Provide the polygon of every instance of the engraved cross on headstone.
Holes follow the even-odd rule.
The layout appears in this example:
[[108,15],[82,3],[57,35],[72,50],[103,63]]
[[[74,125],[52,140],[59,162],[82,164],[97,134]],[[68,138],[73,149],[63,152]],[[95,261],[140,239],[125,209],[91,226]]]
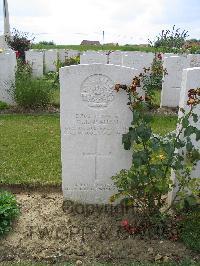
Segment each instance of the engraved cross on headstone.
[[102,154],[98,152],[98,140],[96,137],[95,145],[95,149],[94,153],[87,153],[83,152],[83,156],[90,156],[95,158],[95,180],[97,180],[97,162],[98,158],[102,157],[107,158],[111,158],[111,156],[112,152],[110,151],[106,154]]

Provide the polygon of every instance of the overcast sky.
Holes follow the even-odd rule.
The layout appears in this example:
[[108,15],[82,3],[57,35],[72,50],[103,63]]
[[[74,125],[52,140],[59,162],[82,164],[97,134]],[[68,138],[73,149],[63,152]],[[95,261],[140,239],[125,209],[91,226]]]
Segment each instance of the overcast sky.
[[[132,43],[132,44],[141,43],[147,43],[149,39],[153,40],[158,33],[163,29],[171,28],[174,24],[182,29],[188,30],[191,38],[195,38],[200,39],[200,0],[107,0],[8,0],[11,28],[15,28],[24,31],[32,33],[36,36],[36,41],[45,40],[49,41],[52,40],[58,44],[79,44],[83,39],[94,40],[98,40],[102,43],[102,32],[105,31],[105,42],[117,42],[121,44]],[[3,28],[3,0],[0,0],[0,35],[2,34]]]

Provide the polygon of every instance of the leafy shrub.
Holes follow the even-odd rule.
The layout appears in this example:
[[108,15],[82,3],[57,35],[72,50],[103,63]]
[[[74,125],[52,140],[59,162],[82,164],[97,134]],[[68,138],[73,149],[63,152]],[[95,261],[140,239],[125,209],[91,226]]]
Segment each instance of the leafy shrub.
[[24,62],[25,58],[25,51],[29,50],[31,47],[31,43],[34,39],[29,36],[29,33],[23,32],[18,31],[17,29],[13,29],[12,35],[11,37],[7,37],[7,42],[10,48],[17,52],[17,57],[21,58]]
[[67,58],[66,57],[65,62],[60,62],[62,61],[58,60],[56,67],[57,65],[57,70],[58,72],[59,68],[66,66],[75,65],[80,64],[80,56],[75,57]]
[[155,53],[155,54],[152,65],[148,68],[144,68],[144,73],[141,73],[139,76],[138,85],[141,85],[143,89],[146,93],[146,100],[148,100],[149,106],[150,108],[154,107],[153,104],[153,98],[155,98],[155,94],[157,90],[161,90],[162,88],[163,76],[167,75],[167,73],[166,69],[163,68],[162,55],[159,53]]
[[24,63],[20,60],[18,60],[18,66],[16,74],[15,86],[14,93],[14,98],[17,104],[22,107],[25,108],[30,108],[45,107],[50,103],[52,94],[52,87],[50,82],[44,78],[37,79],[32,77],[30,65]]
[[186,246],[195,251],[200,252],[200,208],[196,208],[198,209],[192,211],[187,214],[182,224],[181,236],[181,240],[183,241]]
[[75,56],[77,57],[73,57],[65,60],[64,66],[75,65],[80,64],[80,56]]
[[176,48],[181,49],[184,44],[187,37],[189,36],[187,31],[183,30],[181,33],[179,28],[176,29],[174,24],[172,30],[162,30],[161,34],[158,34],[160,35],[156,37],[157,39],[154,43],[150,42],[152,46],[156,47],[155,48],[161,47],[168,48],[172,48],[170,49]]
[[13,220],[19,215],[19,207],[17,203],[16,199],[11,193],[4,191],[0,191],[0,236],[1,236],[10,231],[12,224]]
[[8,104],[4,102],[0,101],[0,110],[4,110],[9,108]]
[[[149,99],[151,100],[151,87],[142,87],[145,93],[145,97],[139,95],[136,88],[141,85],[141,81],[140,76],[143,80],[147,76],[144,74],[134,78],[130,86],[118,84],[116,84],[115,89],[118,92],[121,88],[127,92],[129,100],[128,104],[132,112],[134,118],[129,128],[129,132],[123,135],[122,140],[125,150],[129,150],[133,148],[132,157],[132,167],[128,170],[122,170],[116,175],[112,177],[119,192],[110,199],[113,201],[121,198],[130,205],[136,205],[146,217],[159,216],[162,214],[162,210],[166,203],[166,195],[171,191],[174,186],[170,177],[172,168],[176,172],[179,185],[178,191],[170,207],[174,204],[177,195],[183,199],[190,190],[194,197],[198,195],[198,190],[200,182],[200,178],[190,178],[190,173],[200,158],[199,152],[194,146],[191,140],[192,135],[196,138],[196,142],[200,140],[200,130],[190,124],[191,118],[195,124],[198,120],[198,116],[193,112],[196,105],[200,104],[200,88],[196,89],[191,89],[188,94],[189,99],[187,103],[190,107],[188,112],[182,110],[183,116],[178,120],[179,128],[178,133],[172,132],[164,137],[160,135],[155,135],[152,130],[151,125],[152,116],[148,115]],[[180,154],[176,151],[181,149]]]
[[76,56],[78,57],[74,57],[67,59],[65,59],[65,62],[61,62],[60,60],[57,60],[56,64],[55,62],[56,68],[56,72],[51,72],[51,71],[45,74],[45,80],[52,81],[52,88],[55,89],[59,89],[59,69],[62,67],[67,66],[80,64],[80,56]]

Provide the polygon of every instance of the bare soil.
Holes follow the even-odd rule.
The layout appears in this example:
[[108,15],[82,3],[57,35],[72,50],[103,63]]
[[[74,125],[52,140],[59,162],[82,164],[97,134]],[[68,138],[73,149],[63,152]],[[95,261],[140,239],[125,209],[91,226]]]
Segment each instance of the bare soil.
[[84,206],[79,204],[74,205],[70,202],[63,206],[62,192],[36,192],[32,191],[28,192],[22,191],[20,194],[18,190],[16,196],[21,208],[21,214],[17,222],[15,222],[13,230],[4,238],[0,240],[0,263],[6,262],[30,260],[51,263],[80,261],[88,264],[93,261],[100,262],[112,262],[112,264],[125,265],[125,261],[145,262],[143,261],[153,262],[157,260],[162,261],[180,261],[189,258],[198,261],[199,258],[197,254],[193,253],[189,250],[181,243],[167,240],[143,238],[127,234],[120,225],[122,219],[129,219],[128,214],[122,210],[118,212],[114,212],[106,207],[100,209],[91,205]]

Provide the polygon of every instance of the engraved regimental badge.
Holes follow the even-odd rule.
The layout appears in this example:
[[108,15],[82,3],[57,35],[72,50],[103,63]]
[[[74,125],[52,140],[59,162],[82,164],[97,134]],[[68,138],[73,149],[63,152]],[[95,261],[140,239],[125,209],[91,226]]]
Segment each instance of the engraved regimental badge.
[[100,108],[104,108],[108,106],[114,99],[114,84],[112,80],[108,77],[105,75],[100,74],[96,74],[90,76],[83,81],[81,88],[81,96],[83,100],[83,101],[87,102],[87,103],[89,107]]

